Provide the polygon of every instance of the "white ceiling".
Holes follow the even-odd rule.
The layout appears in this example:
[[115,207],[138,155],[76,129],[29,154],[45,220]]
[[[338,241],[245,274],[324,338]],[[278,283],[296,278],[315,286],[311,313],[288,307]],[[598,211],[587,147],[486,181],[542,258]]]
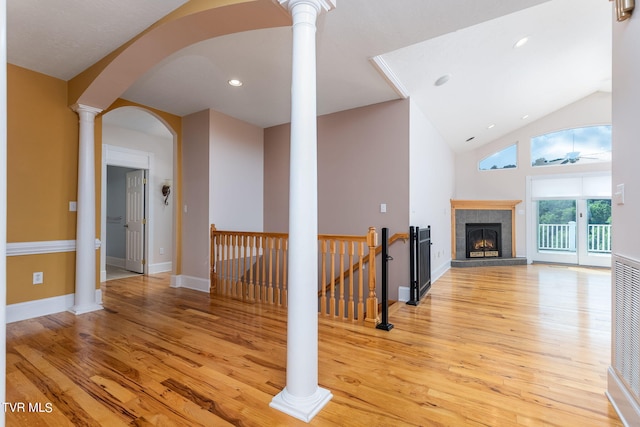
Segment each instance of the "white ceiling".
[[[370,61],[376,57],[424,112],[455,151],[463,151],[477,147],[599,90],[611,90],[611,3],[603,0],[339,0],[336,9],[319,17],[317,40],[318,114],[325,114],[399,98],[398,93]],[[262,127],[286,123],[290,120],[291,28],[276,28],[223,36],[196,44],[171,55],[143,76],[121,97],[181,116],[211,108]],[[8,62],[67,81],[186,1],[182,0],[103,0],[91,3],[85,0],[7,0],[7,29]],[[225,83],[233,76],[245,82],[241,88],[232,88]],[[445,74],[452,76],[447,84],[436,88],[433,81]],[[513,49],[514,43],[523,36],[531,38],[523,48]]]

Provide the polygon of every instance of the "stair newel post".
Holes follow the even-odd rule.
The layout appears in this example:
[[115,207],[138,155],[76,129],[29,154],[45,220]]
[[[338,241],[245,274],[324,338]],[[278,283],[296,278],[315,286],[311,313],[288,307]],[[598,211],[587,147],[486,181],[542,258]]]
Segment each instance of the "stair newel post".
[[379,323],[378,312],[378,302],[376,292],[376,265],[375,258],[377,243],[377,233],[375,227],[370,227],[367,236],[367,244],[369,248],[369,267],[368,282],[369,294],[368,292],[366,315],[365,321],[375,327]]

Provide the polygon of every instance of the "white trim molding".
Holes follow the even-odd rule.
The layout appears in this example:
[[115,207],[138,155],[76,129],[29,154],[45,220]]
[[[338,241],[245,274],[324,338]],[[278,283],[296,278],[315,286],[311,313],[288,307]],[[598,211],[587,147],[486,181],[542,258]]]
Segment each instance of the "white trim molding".
[[166,272],[171,272],[172,270],[172,262],[165,262],[161,263],[149,264],[148,269],[148,274],[154,274]]
[[[74,305],[75,299],[75,293],[54,297],[7,305],[6,309],[6,322],[10,323],[62,312],[69,310]],[[102,290],[96,289],[95,294],[96,305],[102,305]]]
[[[7,243],[7,256],[13,256],[32,255],[52,253],[73,252],[76,250],[76,240],[59,240],[57,241],[20,242]],[[99,239],[95,239],[95,249],[98,250],[101,246],[101,242]]]
[[172,275],[171,280],[170,287],[175,288],[185,288],[199,291],[204,292],[210,292],[210,280],[191,276],[181,275]]
[[370,58],[370,61],[374,67],[389,84],[398,95],[403,99],[407,99],[409,96],[409,92],[381,55],[379,55],[374,57]]

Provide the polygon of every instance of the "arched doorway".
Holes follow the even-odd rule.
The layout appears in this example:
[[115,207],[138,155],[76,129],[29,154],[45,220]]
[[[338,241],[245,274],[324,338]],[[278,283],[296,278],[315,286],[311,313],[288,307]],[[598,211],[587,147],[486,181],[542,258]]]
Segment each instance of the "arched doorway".
[[[142,274],[152,274],[175,270],[176,247],[174,202],[175,146],[175,137],[171,130],[158,118],[146,110],[136,107],[122,107],[106,113],[102,119],[102,175],[101,204],[101,239],[103,243],[100,265],[100,281],[107,281],[107,265],[123,269],[134,270],[127,265],[128,244],[129,240],[126,236],[128,223],[126,205],[127,199],[124,174],[139,171],[145,178],[145,188],[140,197],[144,207],[144,222],[141,243]],[[167,195],[167,185],[170,189]]]

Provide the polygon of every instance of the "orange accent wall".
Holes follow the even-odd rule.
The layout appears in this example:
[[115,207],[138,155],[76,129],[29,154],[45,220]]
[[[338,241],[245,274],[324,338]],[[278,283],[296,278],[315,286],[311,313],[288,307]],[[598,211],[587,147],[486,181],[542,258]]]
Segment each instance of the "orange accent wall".
[[69,211],[69,201],[75,201],[77,197],[78,133],[78,115],[67,106],[67,85],[64,81],[8,64],[7,69],[7,177],[7,242],[16,242],[75,239],[76,213]]
[[[7,305],[70,294],[75,292],[75,252],[31,255],[25,256],[12,256],[7,258]],[[42,284],[33,285],[33,275],[35,271],[44,273],[44,280]]]

